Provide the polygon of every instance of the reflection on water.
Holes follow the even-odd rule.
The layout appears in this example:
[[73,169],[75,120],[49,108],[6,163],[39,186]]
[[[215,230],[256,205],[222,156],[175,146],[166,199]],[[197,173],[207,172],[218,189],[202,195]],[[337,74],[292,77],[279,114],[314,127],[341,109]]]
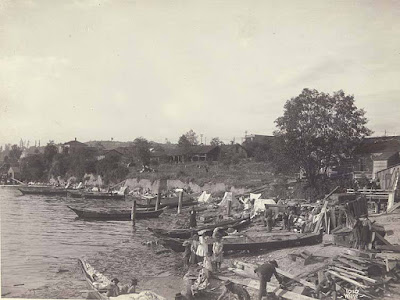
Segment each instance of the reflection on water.
[[84,256],[88,258],[100,269],[106,273],[125,273],[129,276],[134,275],[149,276],[156,275],[168,269],[176,257],[172,254],[163,254],[163,260],[141,242],[154,239],[146,229],[149,226],[160,226],[166,219],[171,221],[173,216],[164,215],[158,219],[142,220],[136,222],[136,228],[132,228],[130,221],[121,222],[113,221],[102,222],[98,221],[85,221],[78,218],[66,205],[74,205],[96,207],[129,207],[129,202],[112,200],[90,200],[76,199],[54,196],[49,197],[45,196],[23,195],[16,189],[6,188],[0,188],[1,222],[1,278],[2,294],[10,293],[5,297],[18,297],[26,295],[32,296],[32,292],[40,290],[38,297],[55,298],[82,298],[82,290],[88,289],[77,266],[77,258]]

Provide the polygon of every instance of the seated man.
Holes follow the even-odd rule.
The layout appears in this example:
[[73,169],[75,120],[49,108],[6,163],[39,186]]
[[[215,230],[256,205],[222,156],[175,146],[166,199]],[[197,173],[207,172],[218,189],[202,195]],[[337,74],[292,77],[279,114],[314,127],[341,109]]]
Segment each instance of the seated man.
[[136,278],[132,278],[130,284],[129,284],[122,286],[120,290],[120,294],[129,294],[136,293],[136,287],[138,283],[138,280]]
[[225,286],[224,290],[217,300],[220,300],[225,299],[223,298],[231,293],[237,296],[238,300],[249,300],[251,299],[249,294],[245,288],[244,288],[240,285],[234,283],[228,280],[225,282]]
[[116,297],[120,294],[120,290],[118,285],[119,281],[117,278],[113,278],[111,281],[111,283],[106,287],[107,291],[107,297]]

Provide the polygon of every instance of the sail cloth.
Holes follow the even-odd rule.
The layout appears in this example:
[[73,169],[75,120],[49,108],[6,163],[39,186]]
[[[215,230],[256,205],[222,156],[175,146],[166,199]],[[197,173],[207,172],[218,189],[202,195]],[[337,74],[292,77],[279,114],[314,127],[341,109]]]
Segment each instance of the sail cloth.
[[260,193],[258,194],[250,193],[250,200],[256,200],[260,198],[262,194]]
[[211,195],[211,193],[207,193],[206,191],[202,191],[204,192],[199,196],[198,201],[200,203],[207,203],[211,201],[212,200]]
[[221,207],[228,207],[228,201],[231,201],[231,207],[234,208],[242,206],[238,199],[234,198],[232,192],[225,192],[224,196],[220,203],[218,205]]
[[120,195],[124,195],[128,187],[126,186],[122,186],[118,192],[117,194]]
[[254,212],[256,213],[261,212],[265,210],[265,204],[269,204],[276,205],[276,202],[272,199],[257,199],[254,204]]

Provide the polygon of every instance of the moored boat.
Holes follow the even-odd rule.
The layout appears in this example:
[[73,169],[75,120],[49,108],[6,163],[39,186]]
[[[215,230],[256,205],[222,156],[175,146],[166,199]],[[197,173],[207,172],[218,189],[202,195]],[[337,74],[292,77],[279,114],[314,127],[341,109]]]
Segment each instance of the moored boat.
[[124,200],[126,195],[112,192],[97,192],[77,191],[68,191],[68,196],[72,197],[73,198],[95,199],[107,199],[120,200]]
[[[320,233],[311,233],[299,234],[295,233],[291,234],[278,235],[270,233],[262,236],[258,236],[250,237],[246,235],[238,236],[231,236],[223,237],[222,242],[224,251],[248,251],[250,252],[264,250],[273,250],[300,246],[317,244],[322,242],[322,232]],[[164,238],[160,238],[160,242],[167,247],[168,247],[177,252],[183,252],[184,248],[183,243],[185,239],[162,237]],[[212,245],[212,239],[208,245],[211,250]]]
[[[107,210],[103,209],[99,210],[79,208],[68,206],[71,210],[75,212],[79,218],[85,219],[96,220],[121,221],[127,221],[131,220],[131,210],[127,209],[123,210],[119,209],[109,209]],[[148,210],[138,209],[136,212],[136,219],[157,218],[163,213],[163,209],[156,210]]]
[[242,218],[240,219],[236,219],[228,220],[212,224],[201,226],[197,228],[193,229],[173,229],[169,230],[161,228],[148,228],[148,230],[159,236],[163,237],[176,238],[186,239],[191,237],[194,232],[202,231],[209,232],[213,231],[217,227],[223,230],[228,228],[239,229],[243,228],[250,224],[250,218]]
[[[157,198],[156,196],[139,196],[141,197],[134,196],[133,198],[135,199],[138,207],[145,207],[149,208],[152,207],[154,208],[156,204]],[[159,206],[161,208],[163,207],[174,208],[178,207],[179,199],[176,195],[176,197],[164,197],[160,199],[160,203]],[[194,199],[189,195],[184,195],[182,201],[182,207],[189,206],[193,206],[198,204],[198,201]]]
[[54,195],[67,196],[68,189],[62,187],[46,186],[26,186],[22,187],[18,187],[18,190],[23,194],[44,195]]

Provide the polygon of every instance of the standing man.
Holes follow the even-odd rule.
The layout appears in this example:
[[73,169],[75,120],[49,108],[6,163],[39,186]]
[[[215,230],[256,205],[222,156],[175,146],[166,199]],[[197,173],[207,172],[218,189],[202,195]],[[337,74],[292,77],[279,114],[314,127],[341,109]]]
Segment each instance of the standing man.
[[281,285],[282,279],[277,273],[276,268],[278,268],[278,263],[274,260],[272,260],[260,266],[255,269],[254,272],[258,275],[260,284],[259,291],[258,300],[262,300],[263,296],[267,296],[267,282],[269,282],[273,274]]
[[264,221],[264,226],[268,227],[267,228],[267,232],[271,232],[272,230],[272,220],[273,214],[272,209],[269,208],[267,204],[265,204]]
[[190,213],[190,218],[189,227],[191,228],[195,228],[197,227],[196,212],[194,208],[193,207]]

